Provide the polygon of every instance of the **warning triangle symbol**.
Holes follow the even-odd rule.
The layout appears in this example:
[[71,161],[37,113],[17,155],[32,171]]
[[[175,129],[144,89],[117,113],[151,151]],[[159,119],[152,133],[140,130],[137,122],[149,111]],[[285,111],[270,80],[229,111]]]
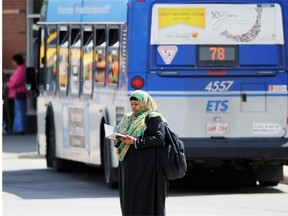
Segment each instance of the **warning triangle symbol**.
[[159,46],[158,49],[157,49],[162,58],[165,63],[166,64],[170,64],[174,58],[177,52],[178,48],[175,46]]

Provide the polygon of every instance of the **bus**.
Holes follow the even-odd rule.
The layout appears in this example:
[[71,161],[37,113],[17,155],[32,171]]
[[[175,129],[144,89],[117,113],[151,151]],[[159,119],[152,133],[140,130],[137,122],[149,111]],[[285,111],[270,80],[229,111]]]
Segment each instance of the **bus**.
[[288,94],[287,90],[288,76],[288,1],[282,0],[163,0],[45,0],[42,6],[39,35],[39,63],[37,67],[38,87],[40,93],[37,99],[37,140],[39,153],[46,156],[47,166],[59,171],[71,168],[72,161],[103,167],[105,175],[105,182],[111,187],[117,184],[118,161],[113,143],[105,138],[104,124],[117,125],[125,113],[130,110],[128,98],[132,91],[139,89],[146,91],[156,100],[160,112],[164,115],[172,129],[179,134],[185,145],[185,151],[189,170],[207,169],[211,171],[223,168],[232,171],[238,179],[249,185],[276,186],[283,178],[283,165],[288,164]]

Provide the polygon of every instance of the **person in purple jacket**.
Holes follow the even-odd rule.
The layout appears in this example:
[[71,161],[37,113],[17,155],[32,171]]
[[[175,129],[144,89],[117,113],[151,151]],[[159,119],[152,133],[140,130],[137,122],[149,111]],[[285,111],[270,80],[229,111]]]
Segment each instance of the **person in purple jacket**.
[[25,81],[25,68],[26,70],[24,57],[20,54],[15,54],[12,58],[12,63],[15,68],[15,70],[8,81],[5,86],[8,90],[8,98],[10,99],[14,99],[14,112],[13,129],[13,133],[16,134],[24,134],[26,129],[26,98],[28,94],[28,91],[26,90]]

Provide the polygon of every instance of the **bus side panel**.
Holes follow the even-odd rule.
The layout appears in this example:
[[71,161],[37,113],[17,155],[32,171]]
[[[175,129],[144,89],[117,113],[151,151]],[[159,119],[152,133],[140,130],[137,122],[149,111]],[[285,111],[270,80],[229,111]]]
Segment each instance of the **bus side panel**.
[[149,4],[150,6],[151,2],[149,1],[139,2],[135,1],[131,1],[129,9],[128,22],[129,27],[128,30],[128,60],[129,58],[128,65],[128,73],[143,73],[147,72],[146,63],[148,63],[148,58],[147,58],[149,50],[149,46],[146,45],[149,44],[149,36],[150,22],[149,24],[148,19],[150,12]]
[[105,120],[105,112],[104,114],[105,108],[106,107],[102,105],[97,103],[90,103],[89,106],[89,125],[90,145],[90,164],[99,165],[101,165],[101,148],[100,150],[101,142],[101,131],[100,133],[101,121],[103,117]]
[[88,121],[88,109],[86,105],[73,102],[67,98],[56,98],[52,104],[54,112],[55,125],[56,139],[56,157],[57,157],[69,160],[78,161],[89,164],[89,152],[90,148],[89,141],[89,132],[87,127]]

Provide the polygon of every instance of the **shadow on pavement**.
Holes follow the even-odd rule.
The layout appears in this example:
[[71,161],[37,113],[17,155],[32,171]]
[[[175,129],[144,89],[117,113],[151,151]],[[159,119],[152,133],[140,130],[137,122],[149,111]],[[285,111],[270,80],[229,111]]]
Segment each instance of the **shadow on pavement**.
[[34,170],[28,170],[6,171],[3,172],[3,191],[8,193],[13,194],[24,199],[53,199],[76,198],[99,198],[118,197],[118,190],[114,190],[108,189],[104,182],[103,177],[101,170],[96,170],[92,173],[91,171],[87,172],[80,172],[80,171],[68,173],[58,173],[51,169],[36,169]]
[[[6,171],[3,172],[3,191],[15,195],[24,199],[54,199],[77,198],[105,198],[118,197],[118,190],[108,189],[104,182],[103,172],[99,169],[95,169],[87,171],[76,171],[67,173],[58,173],[51,169],[37,169],[33,170],[28,170]],[[258,186],[254,187],[217,186],[202,186],[200,187],[191,185],[183,184],[179,181],[170,182],[169,197],[184,196],[202,196],[213,195],[211,196],[220,195],[246,194],[285,193],[277,188],[262,187]]]
[[191,194],[199,196],[205,195],[223,195],[246,194],[277,194],[286,193],[287,190],[282,190],[283,187],[263,187],[256,183],[257,182],[248,181],[245,183],[239,180],[239,175],[233,175],[224,174],[221,172],[217,175],[212,175],[208,173],[204,172],[188,172],[184,178],[178,180],[170,181],[170,196],[190,196]]
[[238,186],[228,186],[224,187],[222,186],[206,186],[196,187],[198,186],[178,187],[174,185],[173,184],[171,188],[169,191],[169,196],[189,196],[193,195],[197,196],[218,195],[225,195],[246,194],[277,194],[286,193],[282,191],[282,190],[275,187],[264,187],[256,186],[252,187]]
[[[3,191],[15,195],[24,199],[53,199],[76,198],[103,198],[118,197],[118,190],[108,189],[104,182],[103,170],[95,168],[83,171],[77,171],[61,173],[57,173],[52,169],[41,169],[25,169],[13,171],[3,171]],[[201,173],[197,172],[180,180],[170,181],[169,196],[196,196],[232,194],[257,194],[284,193],[281,189],[281,187],[262,187],[258,186],[248,187],[242,187],[225,182],[220,181],[220,184],[215,184],[211,185],[212,178],[207,176],[200,178]],[[29,152],[36,153],[36,135],[14,136],[5,135],[3,138],[3,152],[8,154],[13,153],[20,153]]]

